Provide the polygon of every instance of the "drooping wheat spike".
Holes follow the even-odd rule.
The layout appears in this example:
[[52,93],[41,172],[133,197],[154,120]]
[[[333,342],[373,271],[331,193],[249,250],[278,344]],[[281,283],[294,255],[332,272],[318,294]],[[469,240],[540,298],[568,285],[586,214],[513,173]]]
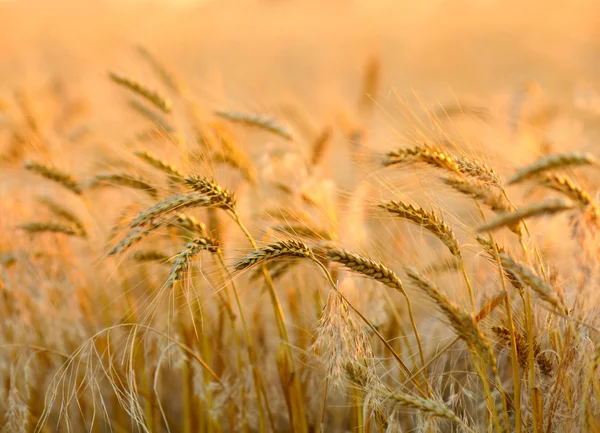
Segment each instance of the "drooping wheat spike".
[[26,223],[18,226],[18,228],[23,230],[29,233],[42,233],[46,232],[53,233],[60,233],[65,234],[71,236],[86,237],[86,234],[76,227],[72,225],[68,226],[63,224],[51,222],[32,222],[30,223]]
[[194,217],[183,213],[178,213],[163,219],[159,218],[153,219],[141,227],[137,227],[133,229],[118,243],[109,251],[108,255],[114,255],[123,252],[146,237],[159,228],[166,226],[173,226],[190,232],[197,236],[206,236],[206,226]]
[[27,161],[24,167],[28,170],[40,175],[48,179],[58,183],[69,190],[78,195],[80,195],[82,191],[81,187],[78,181],[72,176],[52,166],[37,163],[31,161]]
[[193,207],[222,207],[226,204],[213,197],[209,197],[204,194],[195,192],[193,193],[186,193],[168,197],[146,210],[138,214],[132,221],[129,226],[131,228],[135,228],[141,226],[151,219],[176,211],[181,211]]
[[459,169],[460,173],[468,177],[474,178],[486,183],[499,187],[502,185],[502,181],[499,175],[491,168],[484,163],[478,160],[469,159],[465,156],[456,156],[455,154],[454,158]]
[[310,161],[313,166],[318,165],[321,161],[325,153],[331,142],[333,132],[330,127],[326,127],[321,131],[312,145]]
[[495,212],[505,212],[511,209],[505,198],[496,191],[490,188],[487,183],[463,177],[450,176],[452,177],[442,177],[441,180],[447,185],[459,192],[473,198],[488,207]]
[[507,226],[512,226],[527,218],[535,217],[545,215],[551,215],[574,208],[575,204],[570,200],[558,198],[556,199],[550,199],[542,202],[534,203],[526,207],[523,207],[511,212],[504,212],[496,215],[496,216],[477,228],[477,232],[483,232],[495,230]]
[[150,109],[146,106],[142,104],[136,99],[132,99],[129,103],[130,107],[144,118],[154,124],[161,128],[165,132],[171,134],[175,132],[175,128],[169,124],[165,118],[155,111]]
[[109,173],[105,174],[100,174],[93,177],[90,181],[86,183],[86,188],[94,188],[98,186],[107,184],[112,185],[117,185],[139,190],[146,192],[150,197],[156,199],[158,195],[158,191],[147,181],[140,177],[126,173]]
[[409,221],[424,228],[438,238],[442,242],[443,242],[454,256],[461,257],[458,241],[452,229],[433,212],[429,212],[421,208],[414,207],[413,205],[404,203],[399,201],[390,201],[377,205],[381,208],[386,210],[395,216]]
[[267,262],[267,261],[282,257],[293,257],[308,258],[310,259],[314,257],[310,248],[305,244],[296,240],[287,240],[273,243],[253,251],[244,257],[235,264],[235,268],[237,271],[241,271],[250,267]]
[[540,181],[540,185],[559,192],[565,195],[565,196],[579,204],[584,210],[589,210],[596,218],[600,213],[598,206],[593,200],[589,193],[567,176],[559,175],[552,173],[548,173]]
[[112,81],[138,95],[146,100],[165,113],[170,113],[172,109],[172,102],[170,98],[161,96],[155,91],[149,89],[140,83],[112,72],[109,75]]
[[165,263],[169,260],[169,256],[162,252],[155,250],[142,250],[131,253],[130,258],[135,261],[142,262],[154,262]]
[[205,224],[197,220],[194,216],[188,215],[182,213],[178,213],[173,217],[167,220],[166,223],[171,225],[176,226],[181,229],[189,231],[205,237],[207,234],[207,229]]
[[483,359],[488,365],[494,369],[496,368],[496,361],[490,347],[481,331],[479,329],[472,315],[450,300],[430,281],[418,273],[416,269],[407,267],[406,271],[408,276],[415,285],[422,290],[435,302],[457,333],[459,337],[465,341],[471,350]]
[[296,225],[276,225],[272,229],[280,233],[298,236],[318,241],[327,240],[325,241],[330,241],[334,239],[334,237],[332,233],[324,229],[318,228],[314,228],[307,225],[302,225],[298,224]]
[[206,196],[215,202],[215,207],[220,207],[235,210],[235,200],[233,194],[226,189],[221,187],[213,180],[197,175],[190,175],[184,179],[185,184],[193,190]]
[[187,272],[191,259],[201,251],[208,251],[212,253],[218,253],[219,249],[219,243],[214,239],[204,237],[200,237],[193,240],[193,241],[186,243],[183,250],[179,252],[173,261],[173,266],[167,281],[167,287],[172,288],[175,282],[182,280],[183,275]]
[[431,399],[427,399],[407,394],[400,391],[383,394],[387,398],[396,401],[403,407],[417,410],[421,413],[436,417],[444,418],[458,423],[464,426],[464,421],[454,412],[446,406],[442,402]]
[[166,68],[152,53],[140,44],[137,48],[138,53],[146,60],[152,68],[158,77],[160,78],[164,85],[177,94],[181,94],[184,89],[183,84],[170,72]]
[[67,221],[77,227],[79,231],[83,234],[85,234],[85,231],[83,223],[75,214],[60,204],[47,197],[39,197],[38,200],[54,214],[59,217]]
[[355,272],[359,273],[380,282],[389,287],[399,291],[403,294],[406,294],[402,283],[398,276],[390,269],[384,265],[362,256],[338,248],[330,247],[324,247],[324,251],[328,259],[332,261],[340,264],[350,269]]
[[383,154],[382,163],[385,167],[393,165],[405,163],[409,163],[422,162],[435,167],[456,173],[460,173],[460,169],[456,162],[450,154],[446,153],[441,149],[427,145],[422,146],[416,146],[412,148],[405,148]]
[[[529,348],[527,337],[521,333],[515,332],[515,336],[517,355],[519,364],[524,370],[528,370]],[[541,350],[540,345],[535,338],[533,341],[534,358],[537,365],[542,374],[548,376],[552,374],[553,368],[552,362],[548,358]],[[496,334],[503,346],[510,347],[510,332],[505,326],[492,326],[491,330]]]
[[[492,243],[489,239],[478,236],[475,238],[484,249],[487,254],[487,259],[493,263],[497,265],[496,252],[506,254],[506,253],[503,247],[495,243]],[[523,285],[516,274],[515,275],[512,271],[502,264],[502,259],[500,256],[500,265],[506,278],[511,284],[519,293],[523,293],[524,286]]]
[[426,275],[436,275],[441,274],[447,272],[452,272],[460,270],[460,262],[456,258],[452,257],[453,258],[449,258],[441,260],[436,260],[429,265],[421,269],[421,272]]
[[186,176],[176,166],[160,159],[155,156],[149,152],[139,150],[141,151],[134,151],[133,154],[152,166],[165,173],[176,180],[182,179]]
[[283,138],[290,141],[294,139],[293,138],[289,130],[284,126],[278,123],[276,120],[261,114],[252,114],[230,111],[215,111],[215,115],[230,122],[243,124],[247,126],[250,126],[270,132]]
[[568,309],[558,295],[555,293],[550,284],[543,280],[532,270],[528,267],[518,262],[506,253],[502,252],[498,254],[500,258],[503,267],[514,275],[525,285],[531,288],[538,296],[541,299],[552,306],[558,311],[564,314],[568,314]]
[[509,185],[521,182],[534,177],[545,171],[561,168],[586,165],[597,165],[597,160],[592,154],[580,152],[571,152],[569,153],[562,153],[546,156],[523,168],[510,178],[508,182]]

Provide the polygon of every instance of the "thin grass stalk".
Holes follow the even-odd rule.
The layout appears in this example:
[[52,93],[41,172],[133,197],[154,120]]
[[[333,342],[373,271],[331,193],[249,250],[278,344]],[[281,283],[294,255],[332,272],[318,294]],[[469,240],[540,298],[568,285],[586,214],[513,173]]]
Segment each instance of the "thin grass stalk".
[[[291,348],[291,344],[285,323],[283,310],[270,275],[266,267],[261,264],[266,285],[274,311],[279,335],[283,342],[285,349],[287,360],[292,372],[294,373],[291,385],[290,400],[290,409],[292,417],[290,421],[294,432],[303,433],[308,432],[308,428],[304,403],[303,393],[298,374],[295,374],[296,370],[295,362]],[[259,248],[254,238],[245,226],[235,209],[230,209],[233,217],[237,225],[244,234],[255,250]]]

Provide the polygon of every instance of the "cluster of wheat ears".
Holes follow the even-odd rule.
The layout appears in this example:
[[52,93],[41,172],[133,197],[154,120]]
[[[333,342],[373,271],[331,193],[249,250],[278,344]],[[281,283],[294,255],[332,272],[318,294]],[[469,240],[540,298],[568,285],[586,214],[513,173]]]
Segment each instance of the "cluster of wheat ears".
[[[597,298],[599,209],[591,193],[573,179],[597,168],[595,156],[584,152],[549,153],[502,178],[493,168],[449,139],[395,143],[387,151],[364,153],[365,128],[353,127],[295,132],[270,116],[208,110],[148,51],[140,50],[168,97],[120,74],[108,77],[132,97],[131,107],[149,127],[111,156],[107,172],[75,177],[60,161],[24,96],[16,98],[21,115],[8,122],[11,133],[3,164],[18,162],[16,173],[47,192],[29,204],[31,218],[24,220],[17,207],[2,211],[15,222],[4,234],[0,267],[1,354],[3,432],[53,431],[230,432],[398,432],[402,431],[527,432],[600,431],[600,329]],[[351,189],[331,184],[322,165],[335,133],[353,143],[357,181]],[[247,133],[256,141],[271,141],[303,158],[285,166],[286,152],[261,162],[239,136]],[[562,230],[561,247],[571,252],[554,264],[534,225],[542,220],[548,230]],[[422,175],[420,197],[428,200],[424,208],[406,198],[401,186],[390,186],[394,176]],[[371,95],[376,92],[377,66],[369,65],[362,94]],[[521,205],[510,199],[512,187],[538,191]],[[301,182],[285,182],[282,171],[304,170]],[[362,97],[358,108],[363,114],[373,108],[373,98]],[[451,197],[458,205],[443,207],[435,194]],[[74,144],[81,133],[74,131],[62,140]],[[150,149],[169,150],[161,158]]]

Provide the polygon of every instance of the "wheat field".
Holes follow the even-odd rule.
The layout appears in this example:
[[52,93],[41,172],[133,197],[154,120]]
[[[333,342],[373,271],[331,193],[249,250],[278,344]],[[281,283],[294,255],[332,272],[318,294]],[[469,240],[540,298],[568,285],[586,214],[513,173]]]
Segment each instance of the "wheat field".
[[0,1],[0,52],[0,433],[52,432],[360,432],[600,432],[600,204],[600,81],[599,77],[600,9],[593,1],[509,2],[459,0],[440,2],[250,0],[52,2]]

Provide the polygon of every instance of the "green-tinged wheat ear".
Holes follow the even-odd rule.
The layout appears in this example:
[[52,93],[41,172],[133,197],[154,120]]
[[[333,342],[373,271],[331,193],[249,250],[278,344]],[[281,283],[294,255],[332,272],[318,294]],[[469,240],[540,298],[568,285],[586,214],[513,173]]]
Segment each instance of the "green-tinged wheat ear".
[[50,180],[54,181],[76,194],[81,194],[82,190],[78,181],[72,176],[50,165],[39,164],[35,162],[27,161],[24,167],[28,170]]
[[250,126],[270,132],[287,140],[292,140],[293,138],[290,132],[287,128],[276,121],[276,120],[261,114],[253,114],[231,111],[216,111],[215,115],[230,122],[244,124],[242,125]]
[[477,228],[477,232],[483,232],[495,230],[507,226],[512,226],[527,218],[535,217],[545,215],[551,215],[568,210],[573,209],[576,205],[571,201],[566,199],[559,198],[555,199],[550,199],[542,202],[534,203],[526,207],[520,208],[514,211],[497,214],[496,216]]
[[165,173],[175,180],[183,181],[185,174],[174,165],[166,161],[162,160],[158,158],[148,151],[143,151],[139,150],[133,152],[133,154],[155,168]]
[[563,153],[546,156],[523,168],[510,178],[508,182],[509,185],[521,182],[525,180],[530,179],[546,171],[562,168],[585,165],[596,165],[597,161],[595,157],[589,153],[577,152],[572,152],[568,153]]
[[395,216],[409,221],[424,228],[443,242],[454,256],[461,257],[458,241],[452,229],[434,213],[399,201],[390,201],[377,205],[381,208],[386,210]]
[[151,198],[157,198],[159,192],[149,182],[142,178],[128,173],[109,173],[107,174],[100,174],[93,177],[90,181],[86,182],[86,188],[94,188],[101,185],[117,185],[139,190],[146,192]]
[[195,192],[171,196],[157,203],[153,206],[137,215],[131,222],[129,228],[135,228],[143,225],[154,218],[162,216],[169,213],[195,207],[225,207],[224,203],[213,197],[209,197],[204,194]]
[[226,189],[221,187],[213,180],[202,176],[194,175],[190,175],[184,179],[184,181],[188,187],[195,191],[204,195],[212,200],[216,203],[220,203],[215,207],[221,207],[233,210],[235,209],[235,200],[233,194]]
[[47,197],[39,197],[38,200],[54,214],[75,226],[81,232],[79,233],[85,234],[85,231],[83,223],[75,214],[60,204]]
[[450,154],[446,153],[441,149],[431,146],[425,145],[423,146],[417,146],[410,148],[404,148],[384,154],[382,158],[382,164],[387,167],[388,166],[406,163],[410,163],[421,162],[442,169],[452,172],[460,173],[460,170],[456,162]]
[[470,349],[485,361],[488,365],[494,369],[496,368],[496,360],[484,336],[479,329],[473,316],[456,304],[449,300],[447,296],[440,291],[434,284],[423,276],[415,268],[407,268],[406,271],[408,276],[416,287],[420,288],[428,296],[433,300],[455,330],[460,338],[466,342]]
[[167,281],[167,287],[172,288],[175,282],[183,279],[183,275],[188,271],[190,261],[193,257],[202,251],[208,251],[212,253],[219,253],[219,243],[215,239],[202,237],[193,240],[185,244],[184,249],[176,255],[173,261],[173,266]]
[[165,113],[170,113],[172,109],[172,101],[167,97],[162,96],[157,92],[150,89],[138,82],[112,72],[109,75],[112,81],[121,86],[140,96]]
[[60,233],[72,236],[86,237],[86,233],[77,227],[73,225],[70,226],[58,223],[50,222],[32,222],[19,225],[18,228],[25,231],[29,233],[42,233],[46,232],[53,233]]
[[154,262],[165,263],[169,261],[169,256],[161,251],[153,250],[141,250],[131,253],[129,257],[133,260],[140,262]]
[[255,250],[245,256],[235,264],[235,270],[240,271],[256,265],[262,264],[266,262],[277,258],[288,257],[313,258],[313,254],[310,248],[305,244],[296,240],[287,240],[285,241],[276,242]]

